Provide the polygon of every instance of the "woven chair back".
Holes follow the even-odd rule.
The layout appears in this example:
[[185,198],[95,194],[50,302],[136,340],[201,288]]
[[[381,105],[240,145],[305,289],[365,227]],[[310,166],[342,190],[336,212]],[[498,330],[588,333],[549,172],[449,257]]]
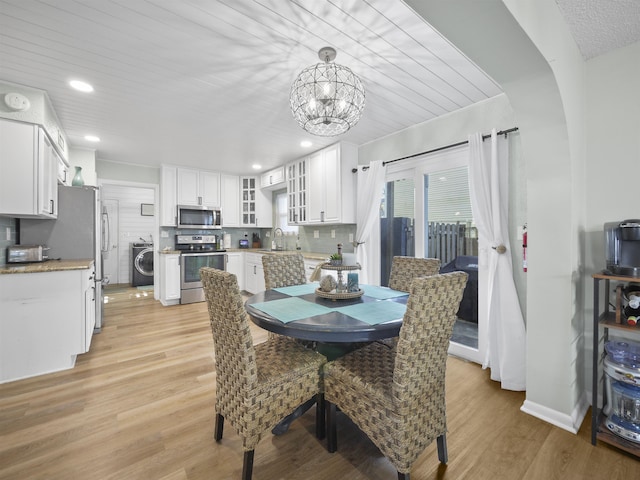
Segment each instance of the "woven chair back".
[[411,288],[406,311],[398,340],[393,377],[393,397],[404,414],[414,417],[423,416],[427,419],[441,418],[445,422],[445,391],[444,387],[447,353],[454,323],[468,275],[462,271],[414,279]]
[[216,371],[216,403],[229,401],[229,396],[240,390],[251,388],[257,379],[257,371],[254,346],[248,319],[235,275],[231,273],[208,267],[200,268],[200,274],[207,303],[213,337]]
[[303,256],[297,252],[292,254],[266,254],[262,256],[262,261],[264,270],[265,288],[270,289],[289,286],[305,284],[306,282],[305,269]]
[[389,287],[395,290],[409,292],[413,279],[428,276],[439,274],[440,264],[440,260],[436,258],[420,258],[401,256],[395,256],[392,260],[392,264],[389,279]]

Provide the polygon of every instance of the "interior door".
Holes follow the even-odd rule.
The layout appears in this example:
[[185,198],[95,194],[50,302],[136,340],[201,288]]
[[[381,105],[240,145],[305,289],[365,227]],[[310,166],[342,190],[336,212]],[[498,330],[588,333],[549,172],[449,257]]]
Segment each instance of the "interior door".
[[119,200],[111,198],[106,198],[102,200],[101,210],[102,216],[101,224],[103,272],[103,276],[105,285],[121,283],[119,280],[119,233],[118,222]]

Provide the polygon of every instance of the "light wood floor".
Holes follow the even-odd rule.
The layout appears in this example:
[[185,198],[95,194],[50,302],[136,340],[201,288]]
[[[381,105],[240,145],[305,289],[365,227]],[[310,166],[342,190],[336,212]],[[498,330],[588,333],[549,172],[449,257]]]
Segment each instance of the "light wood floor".
[[[128,479],[197,480],[239,479],[242,461],[241,443],[229,424],[221,444],[213,441],[215,373],[211,338],[205,304],[164,307],[135,289],[114,294],[106,308],[105,325],[101,334],[94,336],[91,352],[79,357],[75,369],[0,385],[0,479]],[[435,445],[429,446],[413,467],[412,479],[511,479],[615,479],[628,480],[640,478],[640,460],[602,444],[591,446],[589,416],[576,436],[519,411],[525,394],[501,390],[480,367],[451,357],[448,363],[447,384],[449,466],[443,467],[438,463]],[[314,412],[309,411],[282,436],[267,436],[256,448],[254,475],[255,480],[290,479],[397,479],[394,469],[361,432],[343,416],[339,417],[338,433],[339,451],[330,455],[314,435]],[[256,342],[266,339],[265,333],[255,328]]]

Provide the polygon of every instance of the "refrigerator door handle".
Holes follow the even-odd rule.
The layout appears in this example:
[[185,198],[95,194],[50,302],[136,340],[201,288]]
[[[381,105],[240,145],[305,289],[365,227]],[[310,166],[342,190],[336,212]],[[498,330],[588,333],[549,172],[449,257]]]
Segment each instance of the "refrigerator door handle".
[[102,240],[103,240],[101,249],[103,253],[107,253],[109,251],[110,241],[110,225],[108,212],[107,212],[105,206],[102,215]]

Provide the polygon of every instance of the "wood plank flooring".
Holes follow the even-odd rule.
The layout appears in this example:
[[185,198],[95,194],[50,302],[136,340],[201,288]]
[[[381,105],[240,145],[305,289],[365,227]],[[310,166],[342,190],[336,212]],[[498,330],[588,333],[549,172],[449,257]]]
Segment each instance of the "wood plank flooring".
[[[79,357],[75,369],[0,385],[0,479],[114,479],[195,480],[240,478],[242,459],[241,442],[229,424],[220,444],[213,440],[215,377],[212,341],[205,303],[165,307],[134,288],[114,294],[105,308],[105,325],[101,334],[94,336],[91,352]],[[640,479],[640,460],[606,445],[591,446],[589,416],[576,436],[521,412],[524,393],[504,391],[479,366],[454,358],[448,359],[447,386],[449,464],[445,467],[438,464],[435,443],[427,448],[412,469],[412,479],[534,480],[543,479]],[[339,415],[337,454],[327,453],[325,444],[314,437],[314,410],[295,421],[287,434],[263,438],[255,451],[254,480],[291,479],[329,480],[344,479],[397,479],[394,468],[346,417]],[[256,327],[253,331],[256,342],[266,340],[266,333]]]

